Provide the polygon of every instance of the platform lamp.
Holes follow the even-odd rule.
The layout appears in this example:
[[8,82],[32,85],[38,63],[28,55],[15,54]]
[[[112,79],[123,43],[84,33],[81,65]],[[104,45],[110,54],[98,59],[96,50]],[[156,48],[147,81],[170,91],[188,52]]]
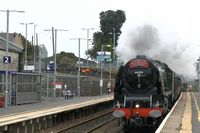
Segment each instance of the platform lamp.
[[198,88],[199,86],[198,91],[200,91],[200,55],[198,60],[197,58],[198,68],[197,72],[198,72],[199,83]]
[[28,25],[31,25],[35,23],[31,22],[29,23],[20,23],[21,25],[25,25],[26,35],[25,49],[25,64],[24,62],[25,66],[25,70],[27,70],[27,43],[28,41],[27,36],[28,32],[27,34],[27,29]]
[[[90,30],[94,30],[96,28],[82,28],[82,30],[86,30],[87,32],[87,53],[89,49],[89,41],[92,39],[89,39],[89,32]],[[87,68],[88,66],[88,56],[87,58]]]
[[112,41],[113,39],[113,49],[112,47],[113,51],[113,59],[112,57],[114,64],[116,62],[115,57],[116,59],[116,35],[120,35],[120,33],[116,33],[116,30],[113,26],[112,30],[113,31],[108,34],[114,35],[113,36]]
[[[103,68],[103,61],[105,56],[104,55],[104,46],[109,47],[111,47],[111,45],[102,45],[101,50],[101,60],[102,58],[101,63],[101,70],[100,83],[100,93],[101,97],[103,94],[103,72],[102,74]],[[110,70],[110,75],[111,73],[111,68]],[[111,66],[111,63],[110,64]]]
[[78,98],[80,98],[80,41],[83,40],[87,40],[84,38],[72,38],[69,40],[78,40],[78,61],[77,65],[78,63],[77,77],[77,88],[78,94]]
[[56,96],[56,83],[57,69],[57,62],[56,58],[57,48],[57,32],[60,31],[69,31],[65,29],[54,29],[54,27],[51,28],[53,29],[46,29],[43,31],[51,31],[52,33],[52,41],[53,49],[54,63],[54,74],[53,78],[54,86],[54,91],[53,89],[54,93],[53,100],[55,100]]

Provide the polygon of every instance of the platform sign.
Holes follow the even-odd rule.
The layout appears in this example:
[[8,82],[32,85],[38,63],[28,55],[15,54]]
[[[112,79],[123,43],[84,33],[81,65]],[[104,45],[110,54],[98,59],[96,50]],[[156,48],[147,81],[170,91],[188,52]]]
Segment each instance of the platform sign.
[[97,51],[97,53],[96,51],[97,55],[111,55],[111,52],[107,51]]
[[77,64],[83,64],[83,61],[79,61],[81,62],[77,61]]
[[104,57],[102,56],[97,56],[96,59],[98,61],[104,61]]
[[100,87],[103,87],[103,80],[101,78],[100,83]]
[[97,56],[96,59],[98,61],[106,61],[104,60],[109,61],[111,60],[111,59],[110,55],[107,55],[103,56]]
[[3,59],[3,63],[6,64],[10,64],[11,62],[11,57],[9,56],[4,56]]
[[105,55],[105,52],[99,51],[95,52],[98,53],[96,54],[100,56]]
[[106,61],[113,61],[111,60],[113,59],[110,58],[106,59]]
[[110,59],[111,58],[110,55],[106,55],[105,54],[104,59]]
[[63,84],[62,82],[53,82],[50,84],[55,85],[56,90],[57,89],[61,89]]
[[50,70],[54,70],[54,63],[50,64],[48,66]]

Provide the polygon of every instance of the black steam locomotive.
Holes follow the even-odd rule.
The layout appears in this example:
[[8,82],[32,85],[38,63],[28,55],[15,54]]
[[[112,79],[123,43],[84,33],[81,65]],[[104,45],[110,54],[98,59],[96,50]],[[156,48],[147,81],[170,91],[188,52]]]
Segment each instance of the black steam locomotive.
[[131,126],[141,127],[142,126],[151,125],[153,126],[158,124],[162,119],[164,115],[168,112],[170,108],[173,104],[178,98],[181,92],[183,78],[171,70],[166,64],[156,60],[150,59],[149,60],[146,56],[140,55],[133,59],[132,59],[123,66],[120,67],[117,74],[115,86],[114,91],[114,103],[113,114],[114,116],[122,119],[122,122],[125,129],[129,128]]

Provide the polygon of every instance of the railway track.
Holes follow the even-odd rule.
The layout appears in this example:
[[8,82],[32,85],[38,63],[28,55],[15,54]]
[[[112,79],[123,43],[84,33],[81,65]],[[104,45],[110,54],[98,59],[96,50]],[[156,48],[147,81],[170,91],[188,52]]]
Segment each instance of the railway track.
[[[124,133],[122,126],[118,125],[118,119],[114,118],[112,114],[112,110],[110,109],[106,109],[106,110],[87,116],[77,119],[72,120],[65,123],[63,123],[60,125],[58,125],[52,129],[40,132],[43,133]],[[125,133],[145,133],[147,132],[152,133],[156,132],[154,131],[156,130],[150,127],[145,127],[143,128],[132,128],[128,131]]]
[[107,124],[110,122],[115,120],[115,119],[112,115],[112,110],[107,111],[107,110],[97,114],[90,117],[88,117],[83,120],[76,123],[74,123],[65,127],[66,128],[63,128],[56,133],[90,133]]

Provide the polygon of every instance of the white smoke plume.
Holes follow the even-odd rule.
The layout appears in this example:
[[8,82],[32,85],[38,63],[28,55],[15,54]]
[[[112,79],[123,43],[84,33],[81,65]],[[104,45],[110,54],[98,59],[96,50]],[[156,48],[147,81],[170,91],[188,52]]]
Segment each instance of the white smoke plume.
[[145,25],[142,27],[138,28],[127,36],[127,40],[119,41],[119,42],[117,49],[117,53],[121,61],[125,63],[129,60],[133,58],[137,55],[146,55],[147,57],[155,59],[165,63],[174,71],[179,74],[184,75],[187,79],[192,80],[196,77],[196,74],[194,64],[192,59],[195,58],[187,51],[190,49],[188,44],[180,44],[175,42],[170,44],[165,42],[161,40],[158,34],[158,30],[154,27],[151,25]]

